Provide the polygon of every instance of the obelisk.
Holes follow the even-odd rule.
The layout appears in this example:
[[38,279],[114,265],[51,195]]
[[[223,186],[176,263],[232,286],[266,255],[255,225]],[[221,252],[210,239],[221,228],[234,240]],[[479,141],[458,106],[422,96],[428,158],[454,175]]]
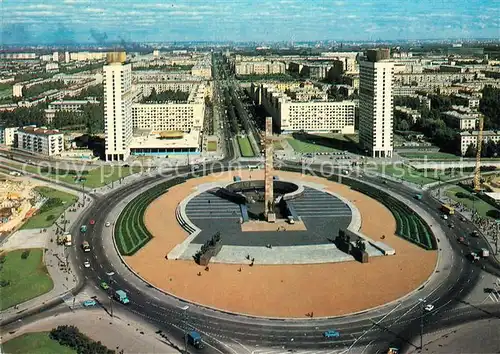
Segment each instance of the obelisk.
[[274,210],[274,203],[273,180],[273,152],[272,129],[272,117],[266,117],[265,135],[264,139],[265,149],[265,211],[265,217],[268,222],[276,222],[276,216]]

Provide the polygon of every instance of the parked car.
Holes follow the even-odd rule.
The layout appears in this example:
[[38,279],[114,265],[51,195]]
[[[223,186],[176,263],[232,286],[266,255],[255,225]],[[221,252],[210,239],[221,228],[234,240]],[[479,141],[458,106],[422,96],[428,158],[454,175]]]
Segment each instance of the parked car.
[[105,282],[103,280],[100,285],[103,290],[107,290],[109,289],[109,285]]
[[326,338],[338,338],[340,337],[340,333],[338,331],[332,330],[328,330],[324,332],[323,333],[323,337]]
[[89,299],[91,300],[87,300],[82,303],[83,306],[86,307],[91,307],[97,305],[97,302],[95,300]]

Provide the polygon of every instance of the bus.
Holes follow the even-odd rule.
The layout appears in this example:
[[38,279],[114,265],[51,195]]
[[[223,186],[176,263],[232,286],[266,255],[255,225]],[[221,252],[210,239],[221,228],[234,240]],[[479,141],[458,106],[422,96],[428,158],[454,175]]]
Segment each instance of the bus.
[[445,213],[449,215],[453,215],[454,213],[454,208],[447,204],[443,204],[441,208],[441,210]]

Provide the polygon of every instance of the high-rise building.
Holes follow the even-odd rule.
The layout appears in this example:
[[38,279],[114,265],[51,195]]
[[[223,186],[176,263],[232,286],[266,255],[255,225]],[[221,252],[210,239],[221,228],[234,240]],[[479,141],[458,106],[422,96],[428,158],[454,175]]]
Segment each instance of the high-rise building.
[[392,157],[393,149],[393,103],[392,92],[394,72],[394,63],[389,60],[390,54],[389,49],[378,49],[376,50],[368,50],[366,58],[360,62],[359,117],[359,140],[362,148],[366,150],[371,157]]
[[125,62],[125,53],[110,53],[107,57],[107,65],[104,65],[104,109],[105,131],[105,157],[106,161],[123,161],[129,157],[130,153],[130,146],[132,139],[132,75],[131,64]]

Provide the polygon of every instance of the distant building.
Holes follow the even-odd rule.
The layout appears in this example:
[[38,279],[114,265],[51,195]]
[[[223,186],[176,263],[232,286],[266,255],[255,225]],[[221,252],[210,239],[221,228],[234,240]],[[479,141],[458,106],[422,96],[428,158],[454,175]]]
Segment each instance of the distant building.
[[51,102],[45,110],[45,117],[48,124],[50,124],[55,116],[55,113],[60,111],[75,112],[82,112],[84,107],[88,104],[100,104],[95,98],[94,99],[80,100],[62,100]]
[[[472,144],[476,149],[477,143],[478,131],[474,131],[470,132],[460,132],[460,148],[462,156],[466,153],[468,147]],[[500,140],[500,131],[483,131],[483,139],[484,143],[491,141],[498,143]]]
[[107,65],[104,65],[104,107],[105,133],[105,161],[124,161],[130,156],[130,145],[133,133],[132,128],[132,75],[131,64],[125,63],[125,53],[109,53],[107,61]]
[[14,145],[18,149],[38,154],[49,156],[57,155],[64,151],[64,134],[57,130],[50,130],[43,127],[39,128],[31,126],[20,128],[15,132]]
[[417,122],[417,120],[421,119],[421,113],[417,110],[408,107],[402,106],[395,106],[394,109],[395,114],[399,114],[402,115],[411,120],[412,124]]
[[59,70],[59,64],[56,62],[46,63],[45,68],[46,72],[58,72]]
[[34,53],[0,53],[0,59],[15,60],[32,60],[37,58],[37,55]]
[[271,85],[267,84],[256,85],[252,83],[251,92],[256,102],[260,102],[266,110],[273,118],[274,123],[283,134],[303,131],[308,132],[330,132],[348,134],[354,133],[354,125],[356,105],[355,101],[342,101],[340,102],[328,101],[325,93],[312,86],[306,87],[293,88],[284,92]]
[[451,126],[457,128],[461,130],[474,130],[477,128],[477,124],[480,117],[480,113],[468,107],[462,106],[458,106],[454,105],[450,111],[443,112],[442,114],[444,118],[448,118],[447,123]]
[[59,53],[57,52],[53,52],[52,56],[52,60],[55,62],[59,62]]
[[390,61],[390,52],[387,48],[377,50],[368,50],[366,59],[360,61],[359,118],[359,138],[361,146],[366,149],[369,155],[373,157],[392,157],[393,149],[393,100],[392,93],[394,70],[394,63]]
[[15,137],[15,133],[18,129],[18,127],[4,127],[0,126],[0,144],[2,144],[8,146],[12,146],[14,143]]
[[23,89],[24,85],[21,83],[16,83],[15,85],[14,83],[12,90],[13,88],[13,94],[12,92],[13,97],[22,97],[23,95]]
[[286,70],[285,64],[281,62],[277,62],[263,61],[260,62],[256,61],[252,61],[248,62],[239,62],[235,63],[234,67],[234,71],[236,75],[244,76],[245,75],[257,75],[280,74],[284,74]]

